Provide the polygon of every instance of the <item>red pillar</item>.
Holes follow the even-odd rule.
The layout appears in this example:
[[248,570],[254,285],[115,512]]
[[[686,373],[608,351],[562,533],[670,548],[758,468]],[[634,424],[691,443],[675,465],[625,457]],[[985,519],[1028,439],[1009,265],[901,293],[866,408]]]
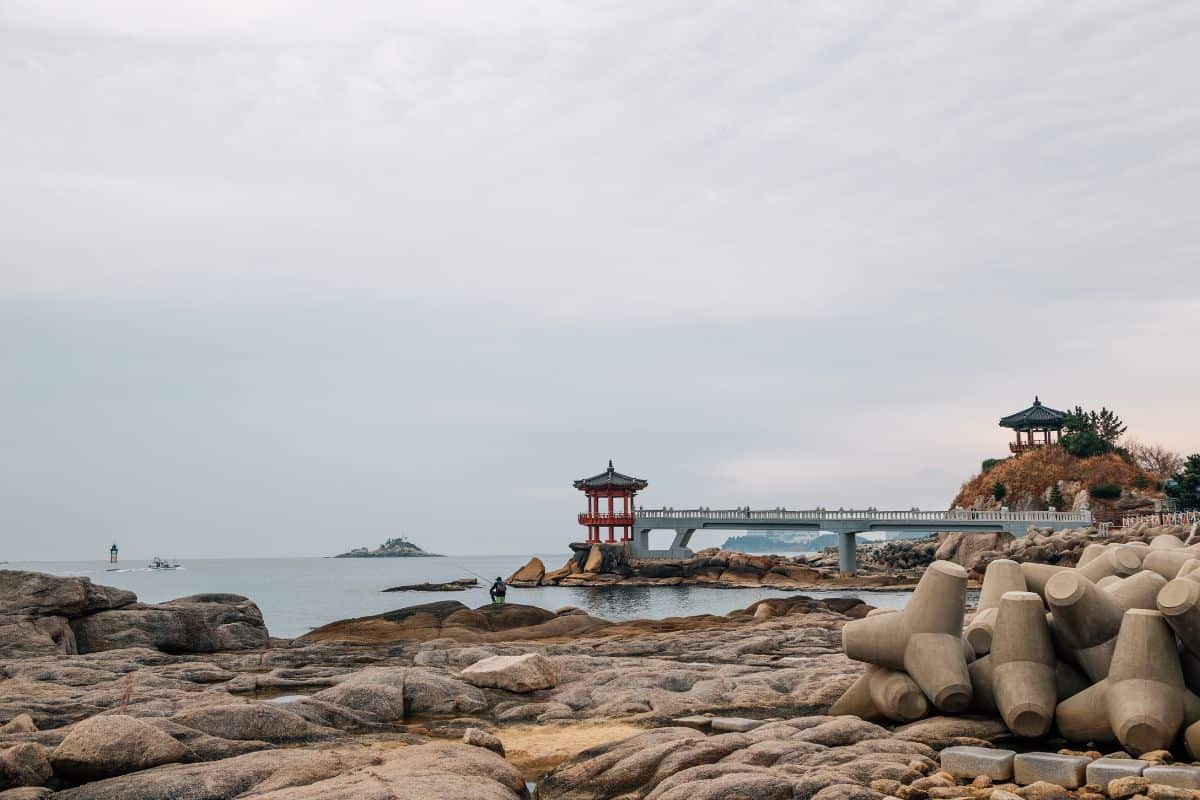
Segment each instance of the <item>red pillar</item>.
[[608,513],[609,517],[608,536],[607,541],[611,543],[615,542],[614,533],[614,527],[611,523],[611,518],[614,512],[614,507],[613,496],[610,491],[608,494]]

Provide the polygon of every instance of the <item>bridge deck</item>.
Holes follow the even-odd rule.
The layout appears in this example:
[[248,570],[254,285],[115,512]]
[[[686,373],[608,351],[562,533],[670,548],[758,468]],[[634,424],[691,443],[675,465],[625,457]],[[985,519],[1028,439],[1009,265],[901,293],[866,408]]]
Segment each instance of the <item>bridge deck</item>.
[[[696,529],[790,529],[825,531],[839,534],[839,550],[842,571],[852,574],[855,570],[855,534],[873,531],[898,531],[935,533],[952,531],[975,532],[1005,531],[1017,535],[1023,534],[1031,525],[1056,529],[1091,526],[1091,511],[1056,512],[1052,511],[968,510],[924,511],[916,509],[905,511],[869,509],[854,510],[722,509],[670,509],[650,510],[639,508],[634,512],[632,552],[637,557],[687,558],[692,554],[687,545]],[[677,532],[669,550],[652,550],[649,546],[649,531],[658,529],[671,529]]]

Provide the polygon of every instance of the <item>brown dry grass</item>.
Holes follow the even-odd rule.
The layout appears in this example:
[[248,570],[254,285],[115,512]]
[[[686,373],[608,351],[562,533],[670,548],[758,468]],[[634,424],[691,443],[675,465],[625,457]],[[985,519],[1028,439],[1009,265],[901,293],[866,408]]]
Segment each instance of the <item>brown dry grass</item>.
[[[1083,459],[1076,458],[1059,446],[1051,446],[1029,451],[1017,458],[1009,459],[965,483],[951,507],[972,507],[978,498],[985,497],[989,506],[1008,505],[1016,510],[1017,499],[1029,494],[1039,501],[1047,489],[1058,481],[1079,481],[1084,488],[1100,484],[1111,483],[1127,489],[1133,486],[1136,479],[1141,476],[1152,482],[1154,478],[1131,465],[1114,453]],[[992,500],[992,488],[998,481],[1007,487],[1007,496],[999,504]],[[1092,500],[1093,508],[1098,504]]]

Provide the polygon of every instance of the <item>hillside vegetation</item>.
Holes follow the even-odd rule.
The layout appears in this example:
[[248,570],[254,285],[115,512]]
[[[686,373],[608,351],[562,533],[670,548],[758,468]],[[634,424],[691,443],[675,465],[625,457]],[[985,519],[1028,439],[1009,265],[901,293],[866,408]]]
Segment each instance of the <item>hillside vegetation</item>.
[[1158,477],[1135,466],[1115,451],[1086,458],[1073,456],[1060,446],[1054,445],[1026,452],[1020,456],[1000,461],[965,483],[952,503],[952,507],[974,509],[1045,510],[1061,497],[1057,510],[1081,510],[1086,502],[1089,508],[1100,511],[1125,511],[1150,508],[1162,495]]

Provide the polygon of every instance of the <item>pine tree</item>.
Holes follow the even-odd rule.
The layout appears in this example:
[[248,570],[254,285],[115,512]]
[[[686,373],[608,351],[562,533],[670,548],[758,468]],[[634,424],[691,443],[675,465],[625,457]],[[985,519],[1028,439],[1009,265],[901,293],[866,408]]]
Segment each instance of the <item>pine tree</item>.
[[1048,505],[1052,508],[1060,511],[1063,509],[1064,499],[1059,487],[1056,483],[1050,490],[1048,500]]

